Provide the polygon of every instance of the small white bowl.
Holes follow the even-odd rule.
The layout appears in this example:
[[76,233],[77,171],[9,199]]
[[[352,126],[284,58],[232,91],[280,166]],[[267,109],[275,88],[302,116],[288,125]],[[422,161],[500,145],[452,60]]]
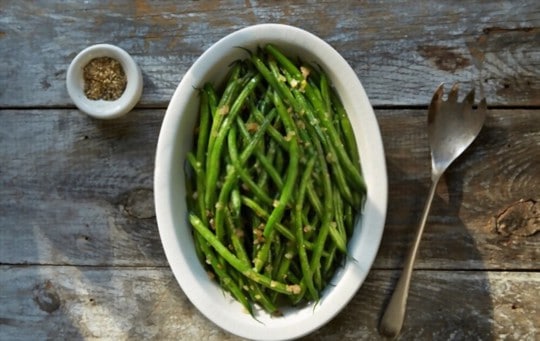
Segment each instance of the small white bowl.
[[[161,239],[170,266],[179,284],[189,299],[206,317],[225,330],[244,338],[262,340],[277,340],[298,338],[319,328],[335,316],[353,297],[367,276],[378,250],[384,227],[387,205],[387,177],[385,159],[381,136],[374,112],[363,88],[354,71],[338,52],[318,37],[301,29],[285,25],[273,24],[263,24],[245,28],[228,35],[209,48],[186,73],[173,95],[166,112],[159,136],[156,154],[154,184],[156,215]],[[326,72],[341,97],[353,126],[361,159],[363,175],[367,185],[367,196],[362,216],[358,221],[349,244],[349,260],[335,275],[330,286],[325,290],[320,301],[301,308],[284,309],[282,317],[273,317],[261,310],[256,312],[256,320],[247,313],[242,306],[222,290],[210,279],[196,256],[191,229],[187,216],[184,170],[186,155],[192,149],[193,129],[198,115],[199,97],[198,89],[207,81],[218,82],[223,80],[232,62],[238,59],[247,58],[247,53],[241,47],[253,50],[268,43],[274,43],[293,59],[297,57],[321,66]]]
[[[82,111],[95,118],[102,119],[110,119],[117,118],[127,113],[134,107],[141,97],[143,85],[142,76],[142,72],[132,57],[125,51],[117,46],[106,44],[98,44],[89,47],[80,52],[73,60],[68,68],[66,81],[68,93],[76,106]],[[83,69],[92,59],[100,57],[109,57],[119,61],[126,75],[127,79],[126,87],[122,95],[117,99],[112,101],[98,100],[92,100],[87,98],[84,92],[84,86]]]

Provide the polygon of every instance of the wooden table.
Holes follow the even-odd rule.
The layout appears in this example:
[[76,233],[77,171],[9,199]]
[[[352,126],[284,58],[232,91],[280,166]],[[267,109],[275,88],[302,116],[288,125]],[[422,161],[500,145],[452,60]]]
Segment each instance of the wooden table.
[[[0,12],[0,340],[91,339],[132,340],[238,340],[207,321],[190,303],[174,279],[163,252],[154,215],[152,183],[156,142],[168,100],[187,69],[203,51],[227,34],[248,25],[270,22],[286,23],[309,30],[333,45],[355,69],[372,101],[383,136],[389,179],[389,205],[384,237],[371,272],[352,302],[331,322],[305,340],[378,340],[377,324],[399,274],[428,190],[430,162],[426,131],[426,108],[438,83],[460,81],[467,87],[483,85],[489,106],[485,127],[469,150],[451,168],[438,188],[414,274],[402,340],[469,340],[473,339],[538,340],[540,327],[540,59],[540,4],[537,0],[518,1],[393,2],[193,1],[186,2],[148,1],[61,1],[13,1],[1,1]],[[74,107],[65,88],[66,69],[76,54],[89,45],[104,42],[118,45],[133,55],[144,73],[144,92],[138,107],[123,118],[105,122],[89,118]]]

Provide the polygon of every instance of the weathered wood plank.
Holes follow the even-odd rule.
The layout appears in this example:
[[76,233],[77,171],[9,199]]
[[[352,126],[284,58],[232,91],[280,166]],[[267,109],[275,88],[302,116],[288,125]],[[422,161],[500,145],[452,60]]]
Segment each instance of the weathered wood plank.
[[[19,267],[2,266],[0,280],[1,293],[0,316],[0,340],[89,339],[117,340],[122,339],[168,339],[240,340],[218,328],[200,314],[180,289],[168,268],[108,268],[27,266]],[[467,339],[495,339],[532,340],[538,336],[540,325],[538,308],[540,304],[537,289],[540,284],[540,277],[537,273],[503,272],[477,272],[419,271],[414,274],[409,309],[401,340],[438,339],[462,340]],[[396,272],[380,270],[371,272],[363,286],[344,311],[323,328],[303,339],[307,340],[378,340],[377,324],[395,278]]]
[[[374,105],[391,108],[377,111],[387,155],[390,185],[388,217],[383,241],[372,271],[354,299],[333,321],[304,340],[378,340],[377,324],[397,277],[428,191],[429,157],[425,127],[425,110],[399,108],[426,105],[437,83],[458,81],[484,86],[490,106],[514,106],[508,110],[491,110],[477,142],[451,168],[437,192],[413,277],[409,308],[402,339],[502,339],[533,340],[538,338],[540,298],[537,293],[540,282],[540,196],[540,5],[536,0],[450,3],[403,1],[384,6],[377,1],[350,2],[336,1],[197,1],[173,3],[166,1],[100,1],[24,2],[9,0],[0,5],[0,247],[0,339],[184,339],[237,340],[201,316],[179,288],[168,267],[161,246],[154,215],[152,184],[155,146],[165,106],[184,73],[204,50],[228,33],[248,25],[269,22],[287,23],[309,30],[332,44],[349,62],[360,77]],[[116,44],[130,52],[143,69],[145,86],[140,108],[122,119],[106,122],[93,120],[73,109],[65,88],[65,74],[70,61],[82,48],[101,41]]]
[[311,2],[283,1],[279,2],[199,1],[172,3],[168,1],[140,1],[107,2],[95,1],[32,2],[3,1],[0,18],[0,107],[72,106],[64,85],[67,66],[79,51],[92,44],[106,42],[118,45],[132,54],[143,70],[145,84],[141,105],[162,107],[166,104],[184,73],[202,52],[225,35],[248,25],[271,22],[290,24],[309,30],[332,44],[354,68],[374,105],[426,105],[434,88],[440,82],[456,81],[482,83],[491,105],[540,105],[540,8],[538,1],[455,2],[451,3],[404,1],[381,7],[379,1],[345,2],[339,1]]
[[[152,182],[155,146],[163,113],[159,110],[135,110],[123,119],[106,122],[93,120],[75,110],[0,110],[0,161],[0,264],[42,264],[160,266],[166,265],[155,221],[152,194]],[[417,264],[418,268],[473,269],[539,269],[540,239],[538,209],[540,186],[540,112],[536,110],[491,110],[479,138],[465,155],[452,166],[437,193]],[[389,204],[385,235],[375,264],[376,268],[396,268],[400,266],[409,245],[428,190],[430,165],[425,126],[425,110],[378,110],[376,114],[379,119],[386,151],[390,185]],[[526,229],[527,221],[512,218],[512,210],[526,209],[516,217],[529,218],[530,230]],[[513,205],[521,199],[527,200],[523,204]]]
[[0,247],[1,263],[85,264],[98,265],[117,264],[130,265],[165,264],[154,215],[152,184],[155,150],[163,113],[161,110],[147,110],[135,112],[118,120],[107,122],[92,119],[77,111],[62,111],[0,111],[1,126],[0,131],[0,159],[3,163],[0,167],[0,222],[1,230]]
[[[489,268],[510,269],[519,263],[531,269],[540,269],[540,202],[540,134],[540,112],[519,110],[493,110],[488,113],[485,125],[471,148],[449,168],[438,188],[420,249],[417,265],[423,268],[450,268],[473,269]],[[394,111],[378,110],[377,114],[382,132],[389,176],[389,203],[385,234],[376,266],[392,268],[405,258],[428,192],[430,183],[430,164],[425,111],[411,110]],[[515,216],[510,214],[519,210],[524,210]]]

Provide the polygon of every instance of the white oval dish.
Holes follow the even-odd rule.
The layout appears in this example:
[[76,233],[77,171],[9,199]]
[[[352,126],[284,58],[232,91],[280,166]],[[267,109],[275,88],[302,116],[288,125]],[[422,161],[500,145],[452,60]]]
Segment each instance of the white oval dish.
[[[239,30],[223,38],[206,50],[186,73],[173,95],[165,115],[159,137],[156,154],[154,181],[156,215],[161,239],[168,261],[179,284],[189,299],[206,317],[225,330],[242,337],[260,340],[277,340],[298,338],[319,328],[330,320],[350,301],[365,279],[378,250],[384,227],[387,205],[387,177],[383,146],[375,115],[364,90],[354,71],[338,52],[325,42],[311,33],[295,27],[277,24],[261,24]],[[349,244],[350,260],[337,272],[332,282],[336,285],[326,289],[319,303],[299,309],[293,308],[283,311],[283,317],[272,317],[261,311],[257,311],[257,320],[246,313],[242,306],[222,291],[215,282],[211,281],[196,256],[187,215],[185,198],[184,165],[186,154],[192,148],[193,130],[198,113],[198,90],[206,81],[219,82],[224,78],[229,66],[234,60],[247,58],[246,52],[237,46],[253,50],[266,43],[274,43],[292,58],[296,57],[319,64],[327,73],[347,109],[356,137],[368,193],[362,216],[358,221],[354,234]]]
[[[142,72],[132,57],[124,50],[116,46],[108,44],[98,44],[86,48],[75,57],[68,68],[66,80],[67,89],[70,96],[74,103],[80,110],[93,117],[101,119],[110,119],[117,118],[127,113],[134,107],[141,97],[143,85],[142,76]],[[93,59],[100,57],[109,57],[118,60],[122,66],[127,78],[126,88],[122,95],[117,99],[113,101],[95,100],[88,99],[84,93],[84,87],[83,68]]]

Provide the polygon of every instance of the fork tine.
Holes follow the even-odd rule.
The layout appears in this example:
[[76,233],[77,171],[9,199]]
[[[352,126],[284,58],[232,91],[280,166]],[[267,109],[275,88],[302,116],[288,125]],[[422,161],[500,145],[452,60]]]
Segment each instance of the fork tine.
[[444,90],[444,83],[441,83],[435,91],[433,95],[430,103],[428,109],[428,123],[433,122],[434,118],[435,115],[442,101],[442,98]]
[[441,83],[436,90],[433,95],[431,103],[432,102],[439,101],[442,97],[444,90],[444,83]]
[[475,89],[473,88],[466,96],[463,102],[468,104],[472,106],[474,103],[475,93]]
[[487,104],[485,96],[479,103],[478,106],[478,110],[479,110],[483,111],[484,115],[487,110]]
[[451,102],[456,102],[458,97],[459,85],[459,83],[457,82],[455,83],[454,83],[448,95],[448,101]]

